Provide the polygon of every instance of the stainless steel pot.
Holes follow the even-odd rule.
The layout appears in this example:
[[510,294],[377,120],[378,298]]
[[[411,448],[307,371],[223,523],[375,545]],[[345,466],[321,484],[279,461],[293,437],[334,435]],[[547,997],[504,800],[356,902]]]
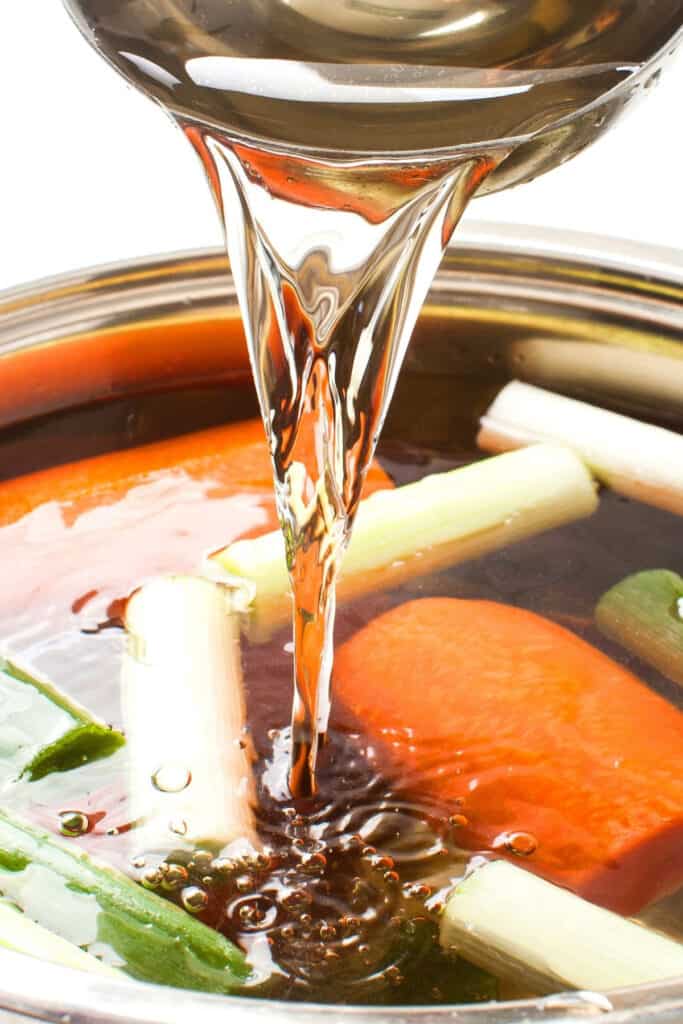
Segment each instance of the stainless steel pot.
[[[627,410],[644,411],[681,429],[683,425],[683,259],[675,252],[577,235],[478,226],[462,230],[433,286],[408,361],[409,372],[456,374],[466,352],[469,366],[494,361],[501,380],[514,375]],[[0,299],[0,426],[9,427],[83,402],[249,374],[241,345],[222,347],[221,334],[238,323],[237,302],[224,258],[219,252],[199,252],[90,270],[10,292]],[[324,1021],[328,1024],[400,1024],[566,1022],[600,1017],[608,1024],[679,1024],[683,1019],[683,981],[600,995],[569,994],[535,1002],[403,1010],[289,1005],[211,996],[122,981],[106,981],[0,950],[0,1023],[9,1024],[38,1020],[61,1024],[210,1024],[215,1022],[281,1024]],[[190,322],[193,326],[193,345],[182,345]],[[400,417],[400,389],[391,415]],[[429,428],[439,434],[439,415]]]

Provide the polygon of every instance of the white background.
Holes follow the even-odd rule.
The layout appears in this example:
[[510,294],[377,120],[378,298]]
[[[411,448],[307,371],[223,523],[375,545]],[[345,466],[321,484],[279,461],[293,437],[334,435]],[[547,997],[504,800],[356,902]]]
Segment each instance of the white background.
[[[84,42],[57,0],[2,0],[0,7],[0,288],[86,265],[183,248],[222,244],[221,230],[194,154],[158,108],[128,87]],[[475,201],[467,215],[471,219],[546,225],[606,234],[683,248],[683,58],[680,54],[656,90],[607,137],[566,166],[533,183],[507,193]]]

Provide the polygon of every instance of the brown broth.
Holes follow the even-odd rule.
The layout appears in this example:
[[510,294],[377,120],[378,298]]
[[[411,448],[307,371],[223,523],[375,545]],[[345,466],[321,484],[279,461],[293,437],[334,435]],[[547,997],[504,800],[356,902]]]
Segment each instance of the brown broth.
[[316,793],[317,750],[329,727],[337,580],[350,538],[368,464],[373,456],[419,309],[444,251],[470,199],[481,191],[530,177],[584,147],[641,87],[637,77],[681,24],[681,0],[659,1],[656,14],[648,1],[560,4],[547,0],[453,6],[449,0],[363,5],[342,0],[327,10],[305,0],[246,2],[239,0],[166,0],[162,2],[74,0],[68,4],[97,51],[173,116],[200,159],[226,227],[227,243],[273,466],[276,498],[292,590],[294,644],[289,789],[297,797]]
[[[279,970],[266,989],[276,997],[334,1002],[413,1004],[478,1001],[503,993],[490,975],[440,952],[436,939],[441,891],[462,875],[472,858],[487,851],[461,847],[455,807],[416,797],[421,780],[389,772],[374,742],[337,707],[328,742],[321,752],[318,796],[298,804],[276,799],[278,780],[286,770],[291,671],[290,633],[285,628],[265,644],[243,642],[249,728],[258,758],[259,830],[271,854],[262,863],[215,871],[185,848],[166,856],[185,879],[204,887],[210,898],[200,918]],[[25,484],[20,478],[0,485],[3,641],[80,701],[115,725],[121,725],[118,685],[124,634],[117,626],[118,601],[149,576],[195,569],[204,553],[275,521],[265,445],[248,489],[235,492],[229,468],[219,471],[204,440],[205,458],[179,474],[172,465],[195,429],[215,426],[229,408],[237,421],[254,413],[254,394],[242,383],[92,403],[4,430],[0,447],[6,465],[44,473],[32,479],[28,512],[16,500]],[[680,707],[679,688],[602,638],[591,622],[596,601],[616,581],[640,569],[664,566],[682,572],[680,519],[604,492],[597,515],[479,559],[339,608],[336,640],[341,643],[378,614],[413,598],[433,595],[489,599],[533,610],[567,627],[627,666],[652,688]],[[459,416],[449,417],[440,375],[405,374],[378,454],[383,467],[398,485],[479,458],[474,442],[478,414],[502,381],[498,362],[470,358],[471,371],[450,382],[449,396]],[[71,841],[93,851],[139,880],[159,867],[160,853],[131,863],[125,760],[120,756],[64,775],[12,787],[7,802],[58,835],[61,811],[78,810],[87,816],[88,833]],[[131,446],[133,464],[138,445],[169,437],[152,474],[99,482],[99,498],[93,500],[91,471],[80,499],[58,502],[68,470],[49,467]],[[683,938],[677,896],[646,912],[645,918]],[[260,428],[244,436],[260,443]],[[452,767],[448,758],[429,770]]]

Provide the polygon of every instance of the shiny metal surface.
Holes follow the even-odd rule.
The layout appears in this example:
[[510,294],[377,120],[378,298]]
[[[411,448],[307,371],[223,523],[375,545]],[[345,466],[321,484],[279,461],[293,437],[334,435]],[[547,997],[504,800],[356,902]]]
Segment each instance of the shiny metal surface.
[[[683,261],[678,253],[582,236],[552,234],[521,228],[507,230],[467,227],[450,253],[430,293],[422,323],[431,322],[431,331],[418,330],[416,360],[421,346],[437,346],[447,359],[449,331],[493,332],[508,344],[533,339],[605,344],[614,352],[616,367],[620,350],[659,352],[683,367]],[[169,350],[167,361],[141,367],[139,356],[145,344],[111,344],[118,338],[129,339],[131,326],[143,340],[146,329],[168,332],[175,323],[234,320],[237,316],[236,301],[224,256],[217,252],[203,252],[95,269],[0,295],[0,384],[11,378],[12,388],[0,388],[0,423],[7,424],[68,405],[164,384],[206,379],[218,364],[207,365],[203,356]],[[0,1024],[46,1021],[52,1024],[215,1024],[305,1024],[323,1020],[328,1024],[547,1024],[603,1019],[608,1024],[679,1024],[683,1019],[683,982],[602,995],[570,994],[533,1002],[404,1010],[375,1008],[287,1005],[183,992],[125,981],[109,982],[1,950],[0,955]],[[58,345],[64,353],[73,345],[84,357],[79,381],[64,380],[48,394],[35,386],[41,355]],[[87,355],[107,346],[106,376],[91,374]],[[230,374],[247,374],[246,361],[230,367]]]

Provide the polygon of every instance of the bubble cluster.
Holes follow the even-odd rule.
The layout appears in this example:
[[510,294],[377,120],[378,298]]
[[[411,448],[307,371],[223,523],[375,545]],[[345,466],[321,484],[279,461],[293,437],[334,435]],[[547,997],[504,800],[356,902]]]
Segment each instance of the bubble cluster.
[[[253,940],[265,941],[278,971],[275,992],[288,998],[344,1002],[372,1002],[377,1000],[410,998],[409,990],[426,959],[439,954],[438,930],[441,895],[453,877],[461,877],[469,857],[457,848],[458,834],[467,824],[462,799],[454,802],[450,819],[439,807],[396,799],[383,780],[369,772],[366,760],[345,755],[344,774],[334,774],[334,738],[325,753],[332,764],[329,787],[322,781],[320,797],[300,804],[286,803],[262,790],[256,821],[264,847],[244,853],[234,846],[177,850],[162,860],[147,855],[141,883],[173,901],[248,951]],[[187,846],[181,827],[176,832]]]

